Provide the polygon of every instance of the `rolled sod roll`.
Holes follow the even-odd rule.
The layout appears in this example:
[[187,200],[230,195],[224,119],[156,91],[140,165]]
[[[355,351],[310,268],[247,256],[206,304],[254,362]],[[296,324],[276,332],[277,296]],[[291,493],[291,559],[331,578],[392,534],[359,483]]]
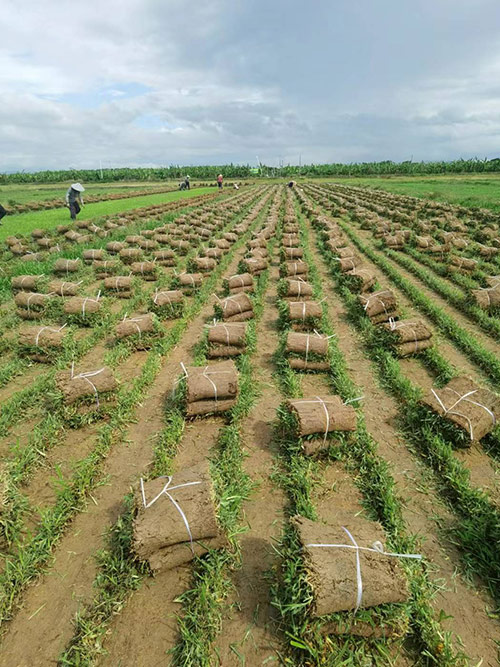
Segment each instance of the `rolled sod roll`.
[[120,251],[126,248],[126,244],[122,242],[115,241],[107,243],[106,248],[107,252],[114,255],[120,253]]
[[311,318],[321,318],[322,314],[322,310],[321,305],[314,301],[299,301],[295,302],[289,302],[288,306],[290,319],[292,321],[304,321]]
[[127,235],[124,242],[130,245],[134,245],[138,243],[143,239],[140,235]]
[[69,241],[74,242],[79,238],[80,238],[81,234],[75,230],[70,230],[64,233],[64,237]]
[[283,246],[287,247],[291,247],[294,248],[299,247],[300,243],[300,239],[299,235],[295,234],[283,234],[282,239]]
[[361,265],[362,261],[360,257],[356,256],[351,257],[338,259],[338,263],[340,268],[341,273],[346,273],[353,270],[358,266]]
[[326,361],[313,361],[308,359],[297,357],[289,357],[288,360],[290,367],[295,370],[314,371],[326,371],[330,369],[330,364]]
[[113,260],[94,260],[92,263],[92,267],[95,271],[97,277],[101,278],[105,278],[113,275],[119,270],[120,266],[119,261]]
[[304,253],[302,248],[286,247],[281,249],[284,257],[287,261],[291,260],[300,259],[302,258]]
[[324,396],[315,396],[308,398],[288,400],[285,404],[288,410],[296,416],[297,422],[297,437],[303,437],[309,435],[322,435],[335,431],[356,431],[356,412],[352,405],[345,405],[339,395],[326,395]]
[[218,259],[224,255],[224,250],[220,248],[216,247],[214,248],[209,248],[205,250],[205,257],[214,259]]
[[417,247],[422,248],[428,248],[436,244],[436,241],[430,236],[420,236],[416,235],[415,240]]
[[367,314],[371,318],[383,314],[387,314],[396,310],[397,306],[396,298],[394,294],[391,290],[383,290],[367,295],[359,295],[358,300]]
[[169,245],[171,238],[169,234],[163,233],[157,233],[153,238],[158,244],[163,245]]
[[500,275],[497,275],[493,276],[488,276],[485,278],[486,284],[490,287],[494,288],[500,286]]
[[252,258],[259,259],[263,259],[267,260],[269,256],[267,249],[263,248],[253,248],[250,252],[250,257]]
[[420,352],[433,346],[433,342],[431,338],[426,339],[403,343],[395,345],[394,350],[398,356],[402,358],[416,354]]
[[118,339],[120,339],[135,335],[141,336],[144,333],[154,332],[155,324],[154,318],[152,313],[148,313],[137,317],[125,318],[116,325],[115,330],[115,334]]
[[[398,556],[386,555],[384,547],[385,534],[380,524],[337,510],[335,514],[335,524],[318,523],[299,516],[294,517],[290,520],[297,531],[302,547],[302,555],[306,569],[308,582],[311,587],[314,597],[310,613],[316,618],[337,612],[355,610],[358,604],[360,608],[374,607],[381,604],[405,602],[410,598],[406,579]],[[361,580],[361,596],[359,585],[357,563],[358,557]],[[349,534],[361,549],[356,550]],[[336,547],[328,545],[346,545]],[[374,542],[379,549],[374,548]]]
[[285,275],[290,277],[302,275],[300,276],[307,276],[308,272],[308,264],[303,261],[298,261],[294,262],[286,262],[285,269]]
[[[336,256],[341,257],[339,251],[346,247],[347,241],[340,237],[331,237],[326,243],[327,246]],[[353,255],[354,253],[348,255],[348,257]]]
[[253,291],[253,285],[254,283],[252,275],[249,273],[244,273],[242,274],[237,274],[232,276],[226,280],[227,288],[230,290],[236,290],[249,291],[248,288],[251,288]]
[[471,293],[477,304],[481,309],[486,310],[500,307],[500,282],[496,287],[484,288],[485,289],[472,290]]
[[52,295],[34,292],[29,292],[21,291],[15,294],[14,301],[16,306],[30,310],[39,310],[45,307],[52,297]]
[[10,246],[10,250],[14,255],[18,256],[23,255],[28,252],[29,252],[29,250],[27,246],[20,244],[16,244],[18,245],[14,245]]
[[170,306],[176,304],[182,304],[184,300],[184,294],[179,290],[161,290],[163,291],[158,291],[153,294],[152,297],[153,304],[159,307]]
[[216,312],[219,312],[224,320],[232,321],[239,321],[253,318],[253,305],[246,293],[238,293],[240,294],[231,295],[222,300],[220,300],[216,306]]
[[30,275],[26,274],[24,275],[15,276],[11,278],[11,286],[13,289],[27,291],[35,291],[37,283],[42,276],[40,275]]
[[230,242],[231,243],[235,243],[238,239],[238,235],[234,233],[230,232],[227,232],[223,234],[223,238]]
[[285,279],[284,282],[286,286],[286,291],[284,296],[289,297],[297,297],[303,299],[308,299],[312,297],[313,293],[313,288],[311,284],[303,280],[291,279]]
[[463,257],[455,256],[451,258],[451,264],[459,269],[468,271],[472,271],[476,268],[478,263],[477,260],[472,259]]
[[268,263],[266,259],[254,257],[242,259],[242,263],[248,273],[252,275],[258,275],[263,272],[268,268]]
[[98,398],[99,394],[107,393],[117,389],[118,384],[111,370],[107,366],[100,369],[81,372],[61,371],[56,374],[56,386],[58,390],[62,392],[65,404],[70,405],[83,398],[94,397]]
[[243,348],[246,344],[246,323],[230,323],[224,324],[220,323],[208,328],[208,342],[210,343]]
[[355,253],[352,247],[337,247],[336,252],[338,257],[344,259],[351,258],[355,257]]
[[175,266],[175,256],[172,250],[160,249],[161,250],[156,250],[152,252],[153,257],[157,263],[163,266]]
[[82,256],[83,260],[87,263],[91,263],[94,260],[104,260],[106,255],[103,249],[88,249],[83,251]]
[[198,257],[193,259],[193,264],[198,271],[205,273],[212,271],[216,268],[217,264],[216,260],[210,257]]
[[76,272],[80,269],[81,265],[81,261],[78,259],[63,259],[61,258],[56,261],[53,268],[53,273],[65,273]]
[[382,325],[385,330],[391,334],[391,335],[398,344],[426,340],[432,337],[432,332],[422,320],[402,320],[394,323],[389,323]]
[[487,389],[482,388],[472,379],[464,376],[460,376],[452,379],[445,387],[432,390],[423,397],[422,403],[427,406],[434,412],[452,423],[467,434],[471,441],[478,441],[494,428],[497,420],[500,416],[500,397]]
[[150,252],[159,248],[159,244],[155,241],[154,240],[141,238],[137,243],[138,246],[142,249],[147,252]]
[[397,320],[399,316],[398,310],[388,310],[390,311],[380,313],[379,315],[371,316],[370,319],[372,324],[379,324],[387,322],[391,319],[393,320]]
[[210,549],[219,548],[226,545],[227,541],[218,524],[215,510],[216,502],[210,475],[206,463],[180,470],[171,477],[162,477],[141,483],[135,494],[135,516],[133,524],[133,549],[140,560],[147,561],[153,570],[167,570],[191,561],[195,556],[201,556]]
[[152,277],[156,275],[157,268],[155,263],[151,261],[145,261],[141,262],[132,262],[130,266],[131,272],[135,275],[140,275],[146,277]]
[[19,337],[18,341],[20,346],[46,348],[58,348],[62,347],[63,340],[66,333],[66,329],[56,329],[51,327],[43,326],[44,327],[37,326],[22,330],[19,333]]
[[52,247],[52,246],[56,245],[56,240],[45,237],[36,240],[36,244],[41,248],[47,249]]
[[250,240],[247,244],[249,248],[266,248],[267,244],[267,240],[261,236],[257,236],[259,237]]
[[123,263],[128,264],[140,261],[143,257],[143,251],[138,248],[124,248],[118,252],[120,258]]
[[203,278],[203,274],[199,273],[181,273],[183,274],[178,274],[177,278],[180,285],[185,288],[193,288],[198,287],[202,284]]
[[75,296],[80,288],[81,282],[75,282],[56,280],[52,280],[48,285],[48,291],[63,297],[66,296]]
[[35,239],[42,238],[45,236],[46,232],[46,230],[40,229],[33,229],[31,233],[32,238]]
[[283,227],[283,229],[284,233],[291,234],[298,234],[300,230],[299,225],[295,223],[291,222],[286,222]]
[[186,392],[186,416],[192,416],[224,412],[233,407],[236,403],[238,392],[238,375],[236,367],[233,361],[225,361],[202,367],[190,367],[186,368],[187,375],[185,380]]
[[171,247],[176,249],[178,253],[182,255],[187,253],[192,245],[188,242],[190,241],[182,240],[175,240],[175,239],[170,241],[170,243]]
[[133,280],[131,276],[114,276],[112,277],[105,278],[104,282],[104,286],[105,290],[110,291],[118,292],[125,291],[129,292],[132,288],[132,282]]
[[360,292],[364,292],[368,291],[372,288],[376,281],[375,275],[367,269],[356,267],[353,271],[349,271],[346,275],[350,288],[355,291]]
[[325,356],[328,351],[328,338],[320,335],[304,333],[292,332],[288,332],[286,347],[287,352],[291,352],[306,355],[311,354]]
[[101,310],[102,304],[97,298],[91,297],[80,297],[76,296],[70,298],[65,302],[63,307],[66,314],[80,314],[84,316],[97,313]]
[[29,252],[27,254],[23,255],[20,259],[20,261],[25,262],[39,262],[43,261],[46,257],[45,253],[35,252],[37,253]]

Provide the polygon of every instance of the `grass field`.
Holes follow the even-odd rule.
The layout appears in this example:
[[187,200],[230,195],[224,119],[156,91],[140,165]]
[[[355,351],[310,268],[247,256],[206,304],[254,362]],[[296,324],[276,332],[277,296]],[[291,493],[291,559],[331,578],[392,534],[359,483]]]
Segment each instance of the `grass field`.
[[[106,201],[85,205],[78,219],[89,219],[118,213],[145,206],[158,204],[199,195],[210,192],[214,192],[214,188],[207,187],[205,188],[197,188],[190,191],[177,191],[170,193],[164,193],[111,201]],[[70,220],[68,208],[62,208],[8,216],[4,219],[3,224],[0,228],[0,240],[14,234],[27,234],[34,228],[51,229]]]
[[397,194],[448,202],[457,205],[488,208],[496,212],[500,212],[500,174],[488,175],[489,176],[467,174],[462,176],[441,176],[362,178],[329,179],[342,184],[385,190]]
[[[7,208],[15,204],[22,204],[30,202],[39,202],[56,199],[63,201],[67,189],[71,183],[69,181],[65,183],[21,184],[4,185],[0,186],[0,202]],[[177,182],[155,181],[149,182],[131,181],[129,182],[105,182],[84,184],[87,195],[101,195],[113,193],[132,193],[136,191],[154,190],[170,188],[175,191],[177,187]]]
[[[500,240],[497,216],[452,209],[464,246],[438,254],[423,252],[417,242],[423,230],[438,244],[452,219],[447,209],[419,207],[420,202],[316,179],[293,188],[267,181],[211,197],[212,188],[104,202],[86,207],[81,217],[96,219],[96,225],[75,239],[53,229],[44,239],[24,238],[22,257],[5,242],[0,249],[0,557],[0,665],[49,665],[98,667],[169,664],[173,667],[264,665],[344,667],[489,667],[498,664],[500,552],[500,408],[490,400],[497,420],[475,400],[461,404],[463,426],[421,405],[421,398],[466,375],[468,385],[498,391],[500,380],[500,320],[498,307],[480,308],[475,298],[500,270],[500,254],[478,254],[486,221]],[[325,531],[346,528],[368,547],[382,539],[386,555],[398,559],[401,598],[391,601],[374,560],[362,560],[363,603],[358,610],[355,554],[340,568],[334,550],[322,563],[329,576],[343,578],[347,593],[319,612],[314,603],[323,580],[311,580],[295,515],[314,525],[321,540],[305,546],[339,547]],[[5,232],[68,221],[68,211],[62,209],[8,217]],[[149,534],[162,559],[156,572],[136,528],[153,511]],[[313,408],[313,428],[302,429],[288,400],[302,399]],[[410,233],[397,253],[380,237],[379,228],[398,232],[404,226]],[[196,505],[179,476],[195,485],[208,483],[204,502]],[[475,258],[473,271],[457,272],[453,261]],[[146,497],[155,482],[176,494]],[[104,214],[119,212],[123,225],[109,228]],[[379,582],[383,597],[369,600],[371,581]],[[474,441],[479,417],[490,432]],[[197,402],[196,378],[206,382]],[[98,377],[116,378],[117,384],[99,384]],[[327,593],[339,589],[325,577]],[[367,534],[356,534],[362,516]],[[236,351],[228,338],[240,334]],[[332,419],[326,405],[338,404]],[[141,477],[147,489],[141,500]],[[452,191],[464,187],[457,178]]]

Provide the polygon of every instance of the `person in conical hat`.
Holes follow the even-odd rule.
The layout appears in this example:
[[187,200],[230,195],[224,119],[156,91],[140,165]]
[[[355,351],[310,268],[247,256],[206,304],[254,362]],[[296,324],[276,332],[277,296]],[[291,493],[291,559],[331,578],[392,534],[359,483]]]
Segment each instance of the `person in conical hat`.
[[217,178],[217,182],[219,190],[221,190],[223,186],[223,178],[222,174],[219,174]]
[[76,215],[80,212],[81,208],[84,204],[81,194],[86,189],[78,182],[72,184],[67,190],[65,199],[66,205],[70,211],[70,216],[72,220],[76,220]]

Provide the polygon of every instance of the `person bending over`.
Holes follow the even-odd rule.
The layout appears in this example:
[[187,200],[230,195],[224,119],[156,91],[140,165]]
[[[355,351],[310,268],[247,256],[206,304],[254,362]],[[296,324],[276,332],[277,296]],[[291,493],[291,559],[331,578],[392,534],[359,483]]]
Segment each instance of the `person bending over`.
[[73,183],[67,191],[65,199],[66,205],[70,211],[70,216],[72,220],[76,220],[76,217],[84,204],[81,193],[85,191],[84,187],[79,183]]

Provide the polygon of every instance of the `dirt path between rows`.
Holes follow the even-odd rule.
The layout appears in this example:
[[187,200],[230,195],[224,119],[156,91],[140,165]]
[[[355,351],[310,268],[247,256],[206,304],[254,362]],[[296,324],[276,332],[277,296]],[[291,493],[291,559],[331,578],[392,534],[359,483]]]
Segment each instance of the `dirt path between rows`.
[[[467,654],[477,662],[483,657],[483,666],[497,665],[495,640],[500,636],[500,622],[487,616],[484,609],[495,609],[494,603],[486,593],[469,586],[457,573],[460,568],[460,553],[439,533],[437,521],[444,526],[451,526],[457,520],[442,503],[438,497],[428,472],[408,450],[396,427],[399,406],[378,384],[375,371],[364,353],[362,338],[348,322],[345,310],[338,296],[331,287],[332,281],[320,255],[311,243],[312,253],[320,273],[332,323],[351,378],[362,391],[364,398],[363,403],[367,429],[378,445],[378,454],[391,464],[398,494],[402,500],[404,518],[410,531],[421,536],[423,543],[422,553],[437,567],[437,578],[443,578],[445,583],[436,598],[435,606],[437,614],[442,607],[452,618],[443,625],[458,635],[464,643]],[[315,232],[309,227],[312,241]]]
[[281,401],[279,389],[273,377],[274,370],[273,355],[278,345],[277,319],[278,315],[276,304],[279,267],[276,259],[272,265],[269,278],[270,285],[265,297],[263,314],[257,329],[257,349],[252,359],[256,379],[261,386],[261,394],[249,417],[243,422],[242,439],[247,457],[244,463],[244,470],[258,486],[243,507],[244,517],[243,522],[248,528],[240,539],[242,564],[233,577],[235,590],[229,602],[229,607],[217,642],[215,663],[225,667],[270,664],[275,663],[277,650],[282,649],[280,638],[276,636],[273,626],[273,612],[270,602],[268,574],[277,561],[277,556],[273,550],[272,543],[282,532],[286,499],[282,491],[270,478],[273,471],[275,451],[272,439],[273,424],[276,418],[276,411]]

